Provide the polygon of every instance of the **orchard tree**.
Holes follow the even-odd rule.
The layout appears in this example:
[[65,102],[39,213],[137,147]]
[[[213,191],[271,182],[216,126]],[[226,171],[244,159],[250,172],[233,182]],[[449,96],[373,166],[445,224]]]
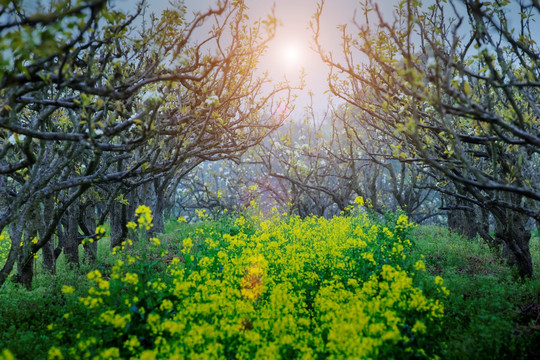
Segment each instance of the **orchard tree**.
[[[41,248],[51,249],[51,240],[61,223],[65,231],[62,248],[73,264],[78,264],[79,226],[87,236],[95,238],[98,234],[88,234],[106,217],[97,215],[98,223],[88,227],[80,222],[81,212],[93,205],[80,203],[80,199],[89,189],[98,187],[107,194],[103,202],[110,207],[115,201],[127,203],[127,195],[144,184],[154,184],[153,206],[158,215],[162,213],[161,195],[181,177],[202,162],[236,156],[257,143],[281,124],[281,118],[259,116],[273,106],[279,93],[285,94],[281,102],[287,102],[290,89],[286,83],[268,88],[269,79],[255,76],[256,64],[275,30],[276,22],[273,17],[251,23],[245,14],[246,8],[242,1],[224,1],[189,21],[183,3],[176,3],[159,17],[144,15],[145,2],[141,2],[132,15],[110,7],[105,0],[65,1],[53,3],[47,11],[36,10],[31,14],[15,0],[0,5],[0,46],[3,50],[0,59],[0,133],[3,143],[0,147],[0,175],[4,200],[0,209],[0,231],[12,224],[12,246],[6,262],[0,272],[0,284],[4,283],[18,258],[21,281],[28,287],[32,282],[31,261]],[[211,27],[207,37],[196,40],[196,34],[204,23]],[[36,221],[41,215],[43,223],[36,238]],[[117,217],[117,209],[112,209],[111,219]],[[37,210],[47,207],[46,214]]]
[[[400,208],[406,211],[409,216],[419,223],[440,214],[433,210],[434,201],[433,191],[427,188],[426,177],[407,162],[394,160],[391,153],[397,149],[388,148],[387,137],[363,127],[356,114],[356,110],[347,105],[337,106],[331,105],[324,114],[316,114],[310,106],[304,115],[304,121],[294,121],[284,126],[263,142],[262,149],[259,153],[259,163],[263,165],[265,177],[276,179],[282,194],[287,194],[287,201],[292,211],[303,216],[314,214],[321,216],[333,216],[345,210],[360,195],[374,211],[382,213]],[[268,183],[275,188],[275,180]]]
[[441,191],[486,210],[495,220],[495,237],[489,241],[503,244],[509,263],[517,265],[521,277],[530,276],[533,272],[529,247],[530,231],[527,227],[530,218],[540,220],[540,184],[539,180],[540,146],[540,111],[538,104],[540,85],[540,51],[534,39],[534,23],[540,12],[538,2],[511,1],[483,2],[475,0],[432,2],[424,6],[419,1],[409,0],[399,3],[393,21],[387,18],[369,1],[362,4],[362,18],[356,19],[354,32],[342,26],[342,51],[338,57],[324,50],[319,41],[319,20],[323,12],[323,2],[314,17],[313,28],[320,56],[330,69],[329,84],[332,93],[360,111],[365,126],[380,129],[395,137],[392,145],[400,147],[399,156],[429,164],[431,175],[439,180],[435,187]]

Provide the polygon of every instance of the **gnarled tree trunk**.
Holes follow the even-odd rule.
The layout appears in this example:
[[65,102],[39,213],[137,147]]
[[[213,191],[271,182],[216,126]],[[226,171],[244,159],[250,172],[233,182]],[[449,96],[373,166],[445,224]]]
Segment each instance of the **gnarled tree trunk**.
[[[42,264],[43,268],[52,274],[55,274],[56,268],[56,257],[54,253],[54,242],[52,237],[51,240],[42,247]],[[40,237],[44,236],[47,230],[49,217],[53,213],[54,205],[54,200],[52,196],[48,196],[43,199],[43,205],[39,230]]]
[[531,232],[526,226],[528,221],[528,217],[522,214],[506,209],[504,218],[496,218],[497,223],[495,236],[495,240],[503,244],[503,255],[510,266],[515,265],[519,272],[520,278],[531,277],[533,273],[532,257],[530,251],[529,243],[531,236]]
[[68,209],[66,213],[67,219],[67,227],[65,230],[65,235],[63,247],[64,253],[66,256],[68,262],[71,266],[78,267],[79,265],[79,250],[78,252],[79,244],[79,216],[80,208],[79,204],[75,201]]

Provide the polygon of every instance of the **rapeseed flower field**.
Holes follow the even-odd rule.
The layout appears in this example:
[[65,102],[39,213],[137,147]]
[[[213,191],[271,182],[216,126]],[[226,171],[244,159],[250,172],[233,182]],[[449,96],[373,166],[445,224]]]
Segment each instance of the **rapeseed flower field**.
[[[66,301],[85,307],[84,316],[67,312],[59,322],[50,324],[49,328],[62,343],[76,345],[56,346],[49,349],[49,359],[249,359],[438,358],[445,346],[440,340],[444,314],[441,300],[448,292],[441,277],[428,285],[421,274],[426,270],[422,259],[409,257],[408,250],[412,245],[407,236],[412,225],[404,214],[385,220],[375,220],[362,210],[354,209],[350,215],[329,219],[273,216],[269,219],[241,216],[221,227],[203,223],[176,240],[182,251],[165,251],[158,238],[145,238],[146,230],[151,229],[151,212],[145,207],[138,210],[139,219],[130,225],[131,238],[117,250],[111,269],[91,271],[87,276],[93,285],[85,296],[75,296],[72,286],[63,286]],[[426,286],[437,290],[440,298],[427,298],[423,290]],[[131,251],[143,245],[146,251]],[[165,271],[156,271],[161,266],[167,266]]]

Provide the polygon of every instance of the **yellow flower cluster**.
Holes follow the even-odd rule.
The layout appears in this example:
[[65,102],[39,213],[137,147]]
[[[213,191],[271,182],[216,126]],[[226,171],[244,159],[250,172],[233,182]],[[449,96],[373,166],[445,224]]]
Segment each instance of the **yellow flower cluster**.
[[209,218],[210,216],[206,211],[206,209],[196,209],[195,211],[198,217],[198,218],[203,220]]
[[[444,311],[440,299],[427,298],[422,290],[420,272],[425,271],[425,264],[419,259],[410,258],[407,252],[412,243],[405,237],[410,224],[404,214],[393,223],[379,224],[365,213],[359,213],[354,216],[328,219],[313,217],[302,219],[298,217],[274,218],[245,226],[245,218],[238,218],[232,232],[202,225],[182,240],[182,253],[171,260],[165,273],[155,273],[139,262],[129,262],[127,254],[121,254],[127,261],[117,260],[108,277],[96,270],[87,275],[94,284],[87,297],[78,299],[87,308],[94,325],[78,334],[79,341],[76,346],[61,349],[60,357],[78,359],[118,357],[139,359],[170,358],[184,359],[321,358],[436,358],[444,346],[439,340]],[[439,289],[441,298],[447,293],[442,278],[436,278],[434,286]],[[59,358],[56,347],[53,355]],[[69,316],[61,321],[69,322]]]
[[7,233],[1,233],[0,236],[0,268],[2,267],[7,259],[7,257],[11,248],[11,241]]
[[151,209],[148,206],[144,205],[140,205],[136,210],[135,214],[140,228],[143,229],[150,230],[153,226],[152,222],[153,218],[151,213]]
[[0,360],[15,360],[15,358],[11,352],[7,349],[4,349],[0,354]]

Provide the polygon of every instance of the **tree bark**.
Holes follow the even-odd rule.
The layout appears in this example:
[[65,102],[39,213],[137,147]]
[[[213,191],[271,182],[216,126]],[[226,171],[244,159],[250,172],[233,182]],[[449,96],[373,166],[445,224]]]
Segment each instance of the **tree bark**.
[[118,246],[120,246],[122,242],[126,240],[127,236],[127,231],[126,224],[127,226],[126,206],[118,201],[114,201],[111,207],[110,212],[110,228],[111,226],[110,235],[110,241],[111,250]]
[[19,254],[17,265],[17,281],[29,290],[31,289],[34,272],[33,265],[33,258],[28,258],[27,256],[30,251],[31,244],[33,240],[37,235],[37,231],[40,218],[40,203],[36,200],[31,205],[22,217],[23,221],[17,225],[14,234],[18,239],[22,239],[22,250]]
[[165,232],[163,215],[164,211],[165,193],[165,186],[166,179],[161,180],[155,179],[154,182],[154,189],[156,198],[155,199],[155,205],[153,211],[153,227],[151,230],[151,234],[158,233],[163,233]]
[[68,209],[66,216],[67,216],[67,229],[65,229],[65,241],[63,249],[65,254],[67,258],[68,264],[74,267],[78,267],[79,265],[79,224],[78,222],[80,209],[78,202],[74,202]]
[[475,208],[469,203],[462,200],[456,199],[453,205],[448,206],[448,213],[447,217],[449,229],[463,236],[468,239],[472,239],[479,234],[479,225]]
[[496,240],[503,244],[503,255],[508,265],[517,267],[521,278],[531,277],[533,274],[533,267],[529,244],[531,233],[526,226],[529,217],[507,209],[503,219],[498,218],[497,228],[495,236]]
[[[56,271],[56,258],[54,254],[54,242],[52,237],[49,242],[42,247],[42,265],[45,270],[54,275]],[[40,235],[40,237],[44,236],[47,230],[48,223],[48,219],[54,210],[54,200],[51,196],[47,196],[47,197],[43,199],[43,208],[41,216],[40,227],[38,231]]]
[[97,239],[94,239],[94,241],[90,242],[90,237],[96,233],[96,207],[92,204],[88,204],[85,208],[81,213],[81,217],[79,223],[82,230],[84,234],[87,238],[85,244],[83,245],[84,251],[84,261],[91,264],[95,263],[97,259]]

